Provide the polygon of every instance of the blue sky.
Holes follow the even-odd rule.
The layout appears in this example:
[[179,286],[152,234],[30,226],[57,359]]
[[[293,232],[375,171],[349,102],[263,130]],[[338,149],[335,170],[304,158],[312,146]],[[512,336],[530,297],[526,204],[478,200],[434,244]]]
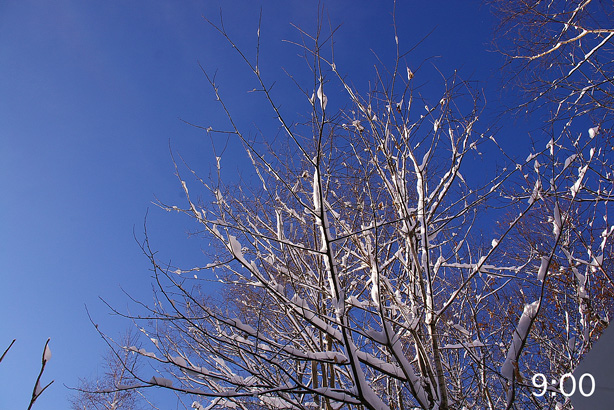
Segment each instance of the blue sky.
[[[158,1],[100,2],[68,0],[45,2],[26,0],[0,3],[0,223],[0,260],[2,268],[0,287],[0,348],[3,352],[13,338],[18,340],[0,366],[0,408],[25,408],[36,377],[45,340],[50,337],[53,354],[43,380],[56,382],[38,401],[35,409],[67,409],[67,386],[76,386],[79,377],[95,376],[105,345],[87,318],[85,304],[101,329],[115,337],[131,324],[112,315],[99,296],[122,311],[129,301],[123,290],[142,301],[152,301],[149,265],[133,238],[133,226],[140,235],[144,217],[149,208],[148,225],[153,244],[163,257],[189,265],[203,264],[202,243],[185,235],[193,227],[188,219],[169,214],[152,205],[156,197],[166,202],[181,202],[182,192],[174,173],[168,145],[204,174],[216,166],[206,134],[183,123],[179,118],[207,126],[220,119],[220,111],[197,63],[212,71],[217,69],[220,88],[248,128],[265,114],[244,93],[253,87],[253,80],[227,44],[202,20],[202,14],[216,20],[222,7],[226,27],[241,47],[253,56],[259,9],[263,7],[261,70],[266,79],[281,79],[277,91],[289,116],[307,112],[307,101],[294,101],[292,84],[280,68],[305,72],[297,47],[281,41],[301,39],[292,22],[313,33],[318,2],[312,1],[186,1],[180,2]],[[477,1],[439,1],[426,2],[406,1],[396,9],[401,48],[410,48],[434,29],[433,33],[406,59],[417,66],[428,58],[447,76],[457,68],[465,79],[480,80],[487,96],[498,96],[500,56],[489,51],[494,20],[488,9]],[[373,78],[374,50],[384,62],[393,63],[392,1],[323,1],[333,25],[343,24],[337,35],[337,66],[363,88]],[[229,172],[242,169],[231,145],[224,161]],[[426,82],[439,82],[434,76]]]

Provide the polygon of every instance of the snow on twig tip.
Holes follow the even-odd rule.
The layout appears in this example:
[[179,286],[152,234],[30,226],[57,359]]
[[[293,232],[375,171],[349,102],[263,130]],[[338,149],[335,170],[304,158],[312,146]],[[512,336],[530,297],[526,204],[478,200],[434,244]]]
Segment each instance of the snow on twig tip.
[[44,356],[43,354],[43,359],[45,362],[50,360],[52,356],[52,354],[49,346],[48,343],[45,347]]
[[407,73],[408,81],[409,81],[414,77],[414,73],[408,68],[407,69]]
[[597,126],[595,127],[589,128],[588,133],[589,133],[589,137],[592,139],[596,136],[599,131],[599,126]]

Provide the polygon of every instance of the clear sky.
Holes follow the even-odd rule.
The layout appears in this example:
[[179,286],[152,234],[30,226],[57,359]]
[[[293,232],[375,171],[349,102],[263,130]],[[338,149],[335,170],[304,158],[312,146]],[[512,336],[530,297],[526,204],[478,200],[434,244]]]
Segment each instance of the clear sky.
[[[222,7],[226,28],[246,52],[253,56],[259,9],[263,7],[261,68],[266,79],[281,78],[277,91],[282,101],[291,85],[281,69],[305,71],[296,46],[281,41],[301,39],[292,22],[313,33],[318,2],[314,1],[108,1],[102,2],[67,0],[48,2],[25,0],[0,2],[0,276],[0,355],[14,337],[18,340],[0,366],[0,409],[25,409],[37,375],[44,343],[50,337],[53,355],[42,382],[56,381],[36,404],[37,409],[67,409],[68,386],[76,386],[79,377],[95,376],[105,345],[87,318],[85,304],[101,330],[115,337],[131,324],[112,315],[99,296],[120,310],[126,309],[128,298],[121,289],[139,300],[152,301],[149,265],[133,238],[133,227],[140,236],[145,215],[149,208],[148,225],[152,241],[161,256],[188,266],[206,263],[200,249],[207,245],[186,237],[186,231],[194,227],[187,218],[167,213],[152,205],[156,197],[166,202],[181,202],[182,192],[175,176],[168,143],[194,167],[206,173],[215,167],[207,135],[183,123],[179,118],[207,126],[221,115],[197,61],[209,70],[219,69],[218,83],[247,128],[260,117],[259,108],[242,99],[253,85],[248,72],[230,48],[202,19],[202,14],[216,20]],[[494,20],[488,9],[477,1],[400,1],[396,12],[401,46],[407,50],[434,29],[433,33],[406,59],[417,67],[427,58],[447,77],[457,68],[465,79],[479,80],[487,95],[496,95],[501,57],[489,51]],[[393,63],[394,37],[391,25],[392,1],[335,0],[323,2],[333,25],[343,24],[336,38],[338,68],[364,89],[373,77],[374,49],[384,63]],[[306,102],[286,101],[284,108],[289,116],[308,113]],[[230,146],[224,161],[228,169],[241,170]],[[164,408],[176,408],[173,399]],[[439,82],[435,76],[424,81]]]

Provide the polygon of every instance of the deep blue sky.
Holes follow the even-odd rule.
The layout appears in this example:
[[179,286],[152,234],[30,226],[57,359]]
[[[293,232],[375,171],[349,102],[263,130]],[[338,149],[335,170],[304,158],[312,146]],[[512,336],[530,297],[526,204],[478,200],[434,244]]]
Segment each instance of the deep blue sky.
[[[277,91],[289,116],[309,113],[306,102],[292,103],[292,83],[285,79],[282,69],[305,71],[296,47],[281,41],[301,39],[290,22],[314,32],[317,1],[138,1],[104,2],[65,0],[50,2],[27,0],[0,2],[0,267],[1,351],[16,337],[17,342],[0,366],[0,409],[26,408],[38,370],[44,341],[50,336],[53,355],[43,380],[56,382],[39,400],[35,409],[66,409],[68,390],[62,385],[75,386],[79,377],[95,376],[105,346],[86,316],[85,305],[102,329],[114,337],[131,324],[110,315],[100,296],[122,311],[129,301],[119,287],[140,300],[151,302],[151,281],[148,263],[133,239],[133,226],[140,235],[144,216],[149,207],[148,224],[153,243],[163,257],[189,265],[206,263],[198,240],[186,240],[186,231],[193,227],[188,219],[167,213],[152,205],[156,197],[166,202],[181,203],[182,191],[173,172],[168,143],[204,174],[215,167],[207,135],[182,123],[179,118],[206,126],[218,120],[220,112],[196,61],[209,70],[219,69],[218,83],[247,127],[261,118],[259,108],[243,97],[254,84],[243,64],[200,16],[216,19],[222,6],[227,29],[245,51],[253,55],[259,8],[263,6],[261,70],[266,79],[281,78]],[[476,1],[401,1],[396,10],[401,48],[409,48],[434,29],[433,33],[407,60],[416,67],[428,57],[447,77],[457,68],[465,79],[479,80],[487,95],[496,97],[501,57],[489,51],[494,21],[488,9]],[[324,1],[333,25],[344,24],[336,36],[338,68],[364,90],[373,78],[374,49],[385,63],[393,63],[392,1]],[[230,170],[239,168],[231,147],[223,163]],[[435,76],[424,81],[439,82]],[[174,408],[174,399],[165,408]]]

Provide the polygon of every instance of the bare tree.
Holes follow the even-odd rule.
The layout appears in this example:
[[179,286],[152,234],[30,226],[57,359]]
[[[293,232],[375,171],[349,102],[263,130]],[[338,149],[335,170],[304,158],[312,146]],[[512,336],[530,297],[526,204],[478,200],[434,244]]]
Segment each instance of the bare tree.
[[529,93],[529,99],[522,106],[555,103],[551,111],[554,118],[570,119],[589,112],[595,124],[611,128],[611,116],[614,109],[614,85],[612,81],[614,74],[613,56],[614,50],[614,8],[612,2],[596,0],[549,1],[541,0],[533,1],[489,0],[495,7],[500,23],[496,40],[500,50],[509,57],[510,73],[519,80],[519,84]]
[[[521,107],[526,108],[540,107],[551,114],[548,126],[550,159],[539,167],[545,169],[558,162],[552,151],[566,152],[567,157],[562,168],[568,171],[578,165],[577,174],[589,187],[583,199],[557,196],[557,201],[547,197],[535,211],[539,214],[525,221],[516,232],[513,252],[551,258],[548,266],[550,279],[545,285],[545,311],[534,330],[540,339],[541,359],[550,366],[551,375],[572,372],[608,324],[614,311],[614,274],[611,261],[607,257],[612,251],[610,243],[602,240],[611,228],[607,223],[609,194],[601,197],[602,187],[612,184],[611,146],[612,112],[614,106],[612,82],[614,75],[612,60],[614,28],[612,3],[595,0],[573,1],[518,1],[495,0],[490,2],[495,5],[500,21],[496,42],[503,53],[508,56],[509,73],[528,94]],[[548,249],[550,233],[543,214],[547,214],[555,203],[566,207],[567,228],[561,237],[562,241],[551,253]],[[551,183],[544,177],[540,183]]]
[[[524,283],[508,295],[508,300],[496,297],[496,305],[487,307],[488,315],[495,315],[513,305],[510,300],[524,302],[539,299],[539,311],[531,326],[532,351],[514,364],[531,370],[529,377],[538,373],[545,375],[551,380],[574,371],[582,358],[609,323],[614,310],[614,279],[611,260],[612,248],[611,240],[612,228],[608,221],[609,202],[611,198],[611,173],[610,154],[601,149],[606,135],[593,137],[587,132],[578,137],[568,129],[547,143],[542,152],[530,154],[533,172],[524,171],[528,186],[533,185],[532,198],[537,198],[535,205],[529,214],[519,222],[502,248],[502,254],[510,261],[528,261],[527,269],[538,274],[524,278]],[[512,212],[500,220],[500,229],[505,229],[518,213]],[[533,381],[519,371],[515,376],[522,384],[531,385]],[[528,396],[534,402],[529,406],[537,408],[543,400]],[[561,408],[571,408],[569,403],[561,400]],[[562,397],[550,399],[548,404],[552,406]],[[558,389],[548,389],[548,394],[559,393]],[[603,198],[596,192],[604,192]],[[516,193],[509,197],[519,197]]]
[[122,338],[119,349],[109,349],[105,354],[103,360],[103,375],[92,379],[81,379],[75,393],[70,399],[72,410],[136,410],[141,408],[144,400],[139,391],[132,387],[139,382],[133,377],[139,368],[139,355],[124,348],[137,345],[137,337],[129,331]]
[[[586,132],[578,138],[565,130],[524,161],[493,171],[485,185],[476,183],[474,164],[486,143],[497,148],[496,139],[478,124],[479,95],[455,75],[443,80],[445,91],[433,98],[422,97],[413,86],[420,75],[405,65],[400,49],[391,69],[380,68],[369,94],[361,96],[335,64],[332,39],[300,32],[305,41],[299,44],[313,73],[306,87],[294,78],[311,116],[305,124],[290,121],[275,102],[256,60],[250,60],[233,42],[223,25],[212,25],[240,54],[259,85],[256,91],[271,108],[283,132],[282,149],[264,140],[251,139],[238,127],[213,76],[203,69],[232,128],[201,127],[213,137],[230,135],[242,144],[257,177],[257,184],[226,185],[221,177],[223,158],[218,156],[216,177],[207,182],[186,166],[194,180],[187,183],[178,164],[176,171],[187,200],[183,206],[159,204],[165,209],[190,215],[205,237],[218,245],[211,264],[188,269],[159,262],[146,234],[141,247],[151,260],[158,288],[153,306],[141,304],[149,314],[132,315],[156,350],[127,346],[125,350],[148,358],[156,367],[155,375],[134,374],[140,388],[160,387],[192,396],[195,408],[387,409],[546,408],[565,406],[564,398],[536,397],[530,382],[532,375],[570,369],[590,343],[590,333],[597,320],[609,321],[607,315],[588,310],[594,277],[611,284],[604,255],[613,233],[606,220],[613,183],[608,156]],[[510,252],[518,240],[518,229],[532,218],[543,228],[538,251]],[[225,301],[203,294],[186,274],[208,272],[227,289]],[[572,301],[552,292],[558,279],[575,285]],[[495,229],[496,207],[514,209],[514,216]],[[570,355],[550,364],[548,356],[561,353]],[[336,110],[342,97],[351,107]],[[336,84],[344,93],[333,91]],[[572,320],[564,320],[575,310]]]

